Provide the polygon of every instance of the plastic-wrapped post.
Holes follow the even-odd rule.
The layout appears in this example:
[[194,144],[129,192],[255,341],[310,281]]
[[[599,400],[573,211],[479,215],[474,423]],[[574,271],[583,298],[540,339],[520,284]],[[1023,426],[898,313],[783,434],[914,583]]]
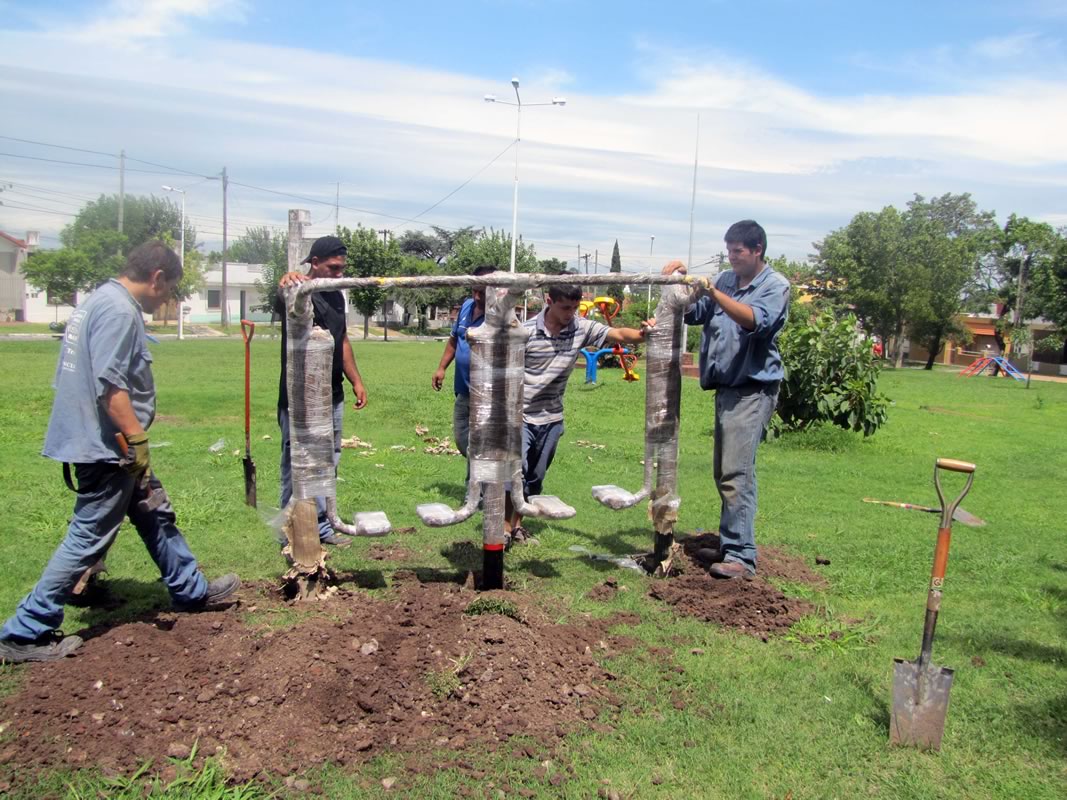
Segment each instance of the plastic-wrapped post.
[[649,513],[654,529],[654,545],[651,557],[646,565],[650,573],[663,574],[669,571],[674,542],[674,524],[677,519],[680,500],[677,490],[678,434],[679,428],[681,383],[681,357],[684,341],[683,315],[690,298],[690,292],[684,285],[665,286],[655,313],[657,324],[646,335],[646,389],[644,482],[642,488],[635,494],[614,485],[593,486],[592,495],[602,504],[617,510],[630,507],[650,497]]
[[522,413],[525,348],[530,332],[519,324],[513,309],[522,294],[498,287],[487,287],[484,324],[468,331],[471,353],[470,376],[470,482],[482,485],[483,511],[483,589],[503,589],[503,553],[506,542],[504,526],[505,504],[505,483],[522,469]]

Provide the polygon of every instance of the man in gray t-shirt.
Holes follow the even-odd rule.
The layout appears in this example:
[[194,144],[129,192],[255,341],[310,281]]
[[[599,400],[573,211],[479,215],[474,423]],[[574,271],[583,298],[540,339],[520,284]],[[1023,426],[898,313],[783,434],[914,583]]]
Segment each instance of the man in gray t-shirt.
[[[524,493],[526,497],[541,494],[544,479],[564,430],[563,417],[563,397],[567,383],[579,353],[583,348],[599,349],[605,344],[636,344],[643,341],[646,328],[654,324],[654,320],[644,323],[641,329],[615,328],[576,315],[582,295],[580,286],[551,286],[544,310],[534,318],[523,323],[531,332],[525,351],[523,415],[524,419],[523,438]],[[511,510],[509,500],[506,526],[512,543],[522,543],[529,537],[522,525],[522,518]]]
[[121,275],[100,286],[72,315],[65,332],[55,378],[55,399],[42,454],[62,463],[70,486],[69,465],[73,464],[78,487],[74,510],[67,532],[32,591],[21,602],[0,631],[0,659],[13,662],[54,660],[69,655],[82,643],[79,636],[64,637],[57,630],[64,617],[64,605],[79,576],[104,557],[128,515],[158,567],[177,611],[195,611],[230,596],[241,583],[233,573],[208,583],[176,524],[176,516],[159,480],[149,469],[148,430],[155,416],[155,390],[142,313],[152,313],[170,298],[183,273],[178,257],[164,242],[150,241],[132,250]]

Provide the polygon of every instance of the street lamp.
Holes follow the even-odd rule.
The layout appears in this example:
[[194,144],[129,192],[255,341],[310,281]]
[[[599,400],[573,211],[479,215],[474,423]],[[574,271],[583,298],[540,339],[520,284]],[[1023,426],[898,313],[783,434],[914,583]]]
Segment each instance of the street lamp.
[[516,96],[516,103],[500,100],[494,95],[490,94],[485,95],[484,100],[488,103],[497,103],[517,107],[517,122],[515,148],[515,160],[513,204],[512,237],[510,255],[510,270],[513,274],[516,270],[516,251],[518,234],[517,227],[519,176],[519,148],[521,140],[521,112],[523,107],[542,106],[564,106],[567,102],[565,98],[557,97],[548,102],[532,103],[522,103],[519,91],[519,78],[512,78],[511,82]]
[[[186,190],[177,188],[167,185],[162,185],[162,189],[169,192],[175,192],[181,195],[180,247],[179,258],[184,273],[184,264],[185,202]],[[184,338],[183,331],[183,302],[179,298],[177,311],[178,321],[178,337],[180,341]]]

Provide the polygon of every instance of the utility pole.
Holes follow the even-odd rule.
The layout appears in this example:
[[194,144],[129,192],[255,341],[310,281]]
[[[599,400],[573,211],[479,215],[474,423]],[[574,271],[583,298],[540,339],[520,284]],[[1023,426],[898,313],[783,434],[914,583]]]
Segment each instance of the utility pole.
[[590,254],[586,253],[579,257],[585,260],[585,274],[589,274],[588,271],[588,265]]
[[[388,336],[388,297],[383,300],[382,312],[383,316],[383,341],[388,342]],[[382,235],[383,248],[388,246],[388,238],[391,232],[387,229],[378,229],[377,232]]]
[[228,180],[227,169],[224,165],[222,172],[223,203],[222,208],[222,251],[221,274],[221,323],[224,329],[228,329],[229,321],[227,290],[227,267],[228,249],[227,208]]
[[[650,283],[647,288],[646,318],[651,316],[651,300],[652,286]],[[655,235],[651,235],[650,240],[650,259],[649,274],[652,274],[652,259]]]
[[335,206],[335,233],[339,226],[339,190],[340,184],[338,181],[336,185]]
[[581,271],[581,261],[582,255],[581,250],[581,246],[582,245],[578,244],[577,251],[577,255],[576,268],[575,272],[577,273]]
[[693,234],[694,228],[695,205],[697,188],[697,178],[699,159],[700,113],[697,114],[696,139],[694,160],[693,183],[690,216],[689,244],[687,265],[688,269],[692,267]]
[[119,156],[119,194],[118,198],[117,231],[123,233],[124,223],[124,200],[125,166],[125,151],[122,149]]
[[598,273],[598,249],[595,249],[594,260],[594,274]]

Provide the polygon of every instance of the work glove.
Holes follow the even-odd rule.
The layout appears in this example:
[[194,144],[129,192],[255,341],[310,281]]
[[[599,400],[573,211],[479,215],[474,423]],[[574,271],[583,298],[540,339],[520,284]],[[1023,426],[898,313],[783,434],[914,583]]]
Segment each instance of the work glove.
[[132,475],[144,474],[148,469],[150,461],[149,450],[149,438],[146,432],[124,437],[128,447],[125,459],[121,462],[125,471]]

